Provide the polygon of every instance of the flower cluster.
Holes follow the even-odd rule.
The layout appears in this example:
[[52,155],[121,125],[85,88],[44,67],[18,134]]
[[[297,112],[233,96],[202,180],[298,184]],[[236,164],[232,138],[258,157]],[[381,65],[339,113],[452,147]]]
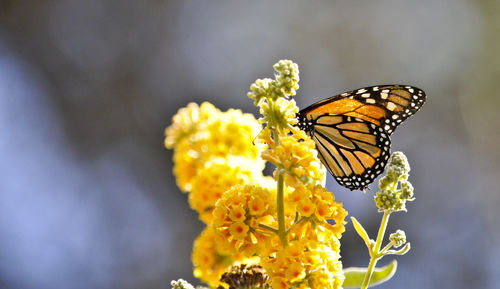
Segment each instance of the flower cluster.
[[[270,258],[264,259],[261,263],[271,278],[271,286],[275,289],[302,288],[340,288],[344,278],[342,274],[342,265],[339,259],[339,240],[327,234],[322,234],[327,240],[318,241],[307,237],[302,239],[296,238],[291,241],[288,247],[279,249],[272,253]],[[300,226],[302,230],[307,231],[312,230],[310,224]]]
[[[261,264],[266,270],[271,278],[271,284],[273,288],[317,288],[340,288],[343,278],[339,252],[340,246],[339,239],[344,231],[344,219],[347,213],[342,207],[340,203],[335,202],[333,195],[320,185],[307,184],[309,185],[300,184],[286,196],[288,208],[286,215],[290,217],[295,211],[295,217],[290,226],[287,236],[290,242],[287,247],[283,247],[278,244],[270,245],[267,253],[269,257],[262,260]],[[335,224],[330,224],[326,220],[331,220]]]
[[[200,219],[206,223],[207,227],[195,242],[192,257],[195,275],[214,289],[222,274],[235,264],[257,262],[267,274],[266,280],[273,289],[306,288],[340,288],[344,279],[339,251],[340,247],[339,239],[344,231],[346,212],[330,192],[324,188],[325,170],[318,158],[314,142],[302,131],[295,127],[298,109],[292,97],[298,88],[298,65],[288,60],[282,60],[275,64],[275,79],[260,79],[251,85],[248,95],[260,109],[262,116],[258,121],[250,115],[234,110],[222,112],[209,103],[191,104],[180,110],[173,119],[173,123],[166,131],[165,147],[174,149],[174,172],[180,189],[189,193],[189,203],[200,215]],[[265,177],[262,172],[266,161],[276,166],[272,177]]]
[[324,184],[326,173],[317,157],[317,153],[314,142],[301,130],[297,130],[291,131],[285,135],[280,136],[278,145],[271,135],[270,130],[264,130],[261,134],[261,139],[267,144],[267,148],[262,154],[263,159],[273,164],[278,168],[285,172],[285,180],[288,185],[293,186],[299,183],[319,183]]
[[181,108],[173,118],[172,125],[166,129],[165,147],[174,149],[174,172],[178,186],[184,191],[189,193],[190,206],[200,214],[200,219],[206,223],[210,223],[213,207],[222,194],[232,186],[257,181],[262,177],[262,171],[265,162],[259,156],[262,146],[252,144],[253,138],[260,132],[260,126],[252,114],[245,114],[238,110],[231,109],[226,112],[222,112],[209,103],[204,101],[200,106],[191,102],[186,108]]
[[250,92],[247,93],[248,97],[254,100],[254,104],[260,107],[260,113],[264,116],[259,121],[282,132],[285,130],[292,129],[292,125],[296,124],[297,120],[295,116],[298,111],[295,101],[289,97],[295,95],[298,88],[298,65],[289,60],[281,60],[272,67],[276,70],[275,80],[267,78],[256,80],[250,87]]
[[262,229],[261,226],[270,226],[276,224],[274,217],[275,211],[275,194],[269,190],[256,185],[247,185],[243,186],[236,186],[225,192],[221,199],[217,202],[213,213],[214,217],[213,224],[225,241],[225,243],[235,250],[235,252],[241,252],[248,256],[252,256],[259,253],[265,243],[269,241],[271,233]]
[[214,229],[212,225],[214,207],[225,191],[235,186],[254,183],[267,183],[271,182],[261,174],[266,162],[259,156],[264,146],[259,144],[253,144],[253,140],[262,128],[253,115],[243,113],[239,110],[230,109],[224,113],[207,102],[200,104],[190,103],[185,108],[181,108],[173,118],[172,123],[165,131],[165,146],[174,150],[174,173],[178,185],[181,190],[188,193],[188,200],[191,208],[198,212],[200,220],[206,223],[207,227],[194,243],[192,259],[194,267],[194,275],[213,287],[217,285],[222,274],[231,266],[239,262],[246,261],[241,254],[235,253]]
[[[344,219],[347,214],[340,203],[335,202],[334,196],[324,188],[325,170],[318,159],[314,142],[302,131],[293,126],[297,123],[295,116],[298,110],[294,101],[288,97],[295,94],[298,84],[298,67],[290,61],[281,61],[274,65],[276,80],[258,80],[251,87],[248,95],[258,105],[263,116],[259,121],[266,126],[259,136],[259,140],[267,146],[262,154],[262,158],[276,166],[274,177],[277,182],[277,217],[278,227],[276,236],[267,240],[267,245],[261,253],[261,265],[269,275],[271,287],[275,289],[302,288],[340,288],[343,281],[342,266],[339,253],[340,246],[339,239],[344,229]],[[280,194],[282,194],[284,207],[280,210]]]
[[201,220],[208,224],[211,223],[213,217],[212,212],[216,202],[220,199],[223,193],[234,186],[251,183],[255,180],[259,180],[263,178],[260,170],[255,170],[253,166],[255,163],[244,158],[239,157],[225,159],[215,158],[205,163],[199,170],[197,176],[192,182],[192,189],[188,199],[190,206],[198,212]]
[[[398,211],[406,211],[406,201],[413,201],[415,197],[413,193],[414,189],[412,185],[408,180],[410,168],[407,158],[402,152],[396,152],[392,154],[389,164],[387,167],[387,174],[379,180],[379,185],[380,191],[376,193],[374,199],[379,211],[389,211],[393,212]],[[398,190],[398,183],[400,188]]]
[[[336,238],[340,238],[345,229],[343,225],[347,212],[340,203],[335,202],[334,195],[329,192],[323,187],[320,185],[314,185],[310,184],[306,185],[300,184],[295,189],[288,197],[288,200],[291,208],[297,208],[294,210],[298,213],[299,220],[305,220],[316,226],[328,228],[330,230],[329,234],[333,234]],[[336,225],[331,225],[327,220],[333,220]]]
[[405,244],[406,242],[406,235],[404,231],[398,229],[396,232],[391,234],[389,238],[392,244],[395,248],[397,248]]
[[233,265],[243,263],[252,263],[256,262],[256,259],[246,258],[242,254],[234,252],[223,239],[222,236],[217,233],[212,226],[207,226],[197,238],[194,243],[192,255],[192,260],[194,267],[194,276],[202,280],[213,288],[215,288],[219,282],[221,276],[225,272]]
[[281,60],[272,66],[276,72],[276,79],[274,80],[269,78],[261,79],[257,79],[250,87],[250,92],[248,93],[248,97],[254,100],[254,104],[258,106],[263,100],[268,99],[272,101],[277,101],[278,98],[283,97],[287,98],[296,94],[296,91],[299,87],[298,83],[299,81],[299,74],[298,65],[289,60]]

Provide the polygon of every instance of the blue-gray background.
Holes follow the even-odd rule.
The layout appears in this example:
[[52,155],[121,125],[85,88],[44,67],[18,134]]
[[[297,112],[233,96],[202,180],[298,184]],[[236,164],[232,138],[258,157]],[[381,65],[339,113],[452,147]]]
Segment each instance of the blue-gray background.
[[[203,227],[176,186],[171,172],[173,154],[162,147],[163,131],[177,109],[191,101],[200,102],[208,100],[224,110],[231,107],[257,112],[245,95],[252,80],[273,75],[272,64],[287,57],[300,65],[301,87],[296,98],[300,108],[336,93],[371,85],[393,83],[413,84],[427,91],[428,101],[422,110],[402,125],[393,136],[393,150],[404,150],[412,166],[411,179],[416,189],[416,201],[408,205],[409,212],[391,216],[389,231],[404,229],[413,246],[410,253],[399,258],[399,269],[395,278],[379,288],[495,288],[500,282],[499,190],[500,100],[500,2],[483,0],[403,1],[254,1],[66,0],[38,1],[4,0],[0,2],[0,288],[99,288],[168,288],[169,280],[180,277],[193,281],[190,257],[191,245]],[[329,176],[328,185],[338,200],[374,234],[380,218],[372,202],[373,190],[364,195],[343,189]],[[342,256],[345,266],[367,266],[368,256],[366,249],[349,224],[343,238]]]

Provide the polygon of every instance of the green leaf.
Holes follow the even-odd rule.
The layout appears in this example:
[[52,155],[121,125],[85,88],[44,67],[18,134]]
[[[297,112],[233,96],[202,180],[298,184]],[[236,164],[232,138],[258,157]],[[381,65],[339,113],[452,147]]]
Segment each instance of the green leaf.
[[351,217],[352,222],[355,229],[358,234],[364,241],[367,247],[369,248],[370,252],[372,251],[372,247],[371,244],[370,239],[367,233],[363,227],[357,220],[355,217]]
[[[343,283],[343,288],[357,288],[361,287],[367,268],[357,267],[350,267],[344,269],[345,279]],[[397,261],[393,260],[390,264],[380,268],[375,268],[371,278],[369,286],[374,286],[380,284],[389,280],[395,273],[397,269]]]

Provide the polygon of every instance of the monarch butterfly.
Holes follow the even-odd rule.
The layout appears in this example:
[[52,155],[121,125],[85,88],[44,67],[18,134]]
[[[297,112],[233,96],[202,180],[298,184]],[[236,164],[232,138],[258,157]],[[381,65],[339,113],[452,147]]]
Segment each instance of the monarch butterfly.
[[416,87],[404,85],[380,85],[362,88],[328,98],[313,104],[298,113],[298,127],[306,132],[314,141],[321,161],[339,184],[351,190],[366,189],[375,178],[382,173],[390,155],[390,136],[398,125],[421,108],[426,99],[424,91]]

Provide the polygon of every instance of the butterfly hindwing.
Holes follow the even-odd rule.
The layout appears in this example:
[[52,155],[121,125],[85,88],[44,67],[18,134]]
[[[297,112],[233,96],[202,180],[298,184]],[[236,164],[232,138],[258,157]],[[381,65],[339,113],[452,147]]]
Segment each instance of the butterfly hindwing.
[[362,88],[331,97],[316,103],[300,111],[298,115],[299,120],[298,125],[301,129],[305,130],[315,142],[320,160],[340,184],[352,190],[366,188],[384,169],[390,154],[390,136],[398,125],[421,108],[426,99],[425,93],[420,89],[412,86],[402,85],[381,85]]
[[318,155],[321,161],[340,184],[352,190],[357,189],[364,189],[382,172],[389,157],[390,140],[389,135],[378,127],[364,120],[347,116],[332,115],[324,114],[316,120],[314,125],[315,129],[311,136],[315,143],[318,150]]

